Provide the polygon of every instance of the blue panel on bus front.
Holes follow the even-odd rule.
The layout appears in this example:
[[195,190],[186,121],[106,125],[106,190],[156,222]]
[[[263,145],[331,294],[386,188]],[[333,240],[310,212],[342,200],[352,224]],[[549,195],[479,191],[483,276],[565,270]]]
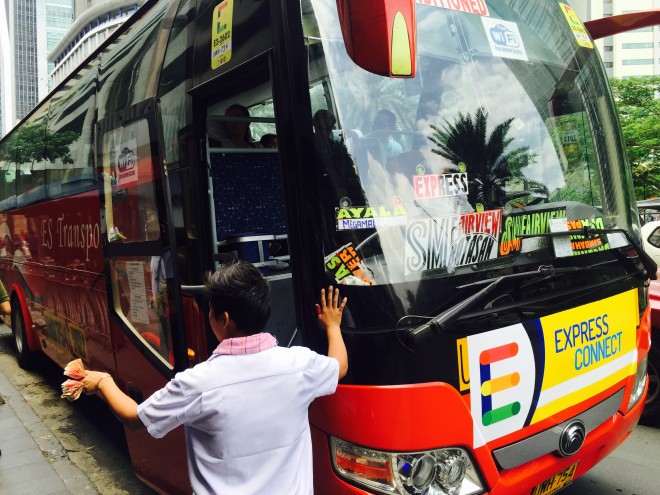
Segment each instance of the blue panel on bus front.
[[211,153],[211,171],[215,208],[217,236],[219,241],[242,234],[252,233],[277,235],[286,233],[284,198],[278,155],[263,153]]

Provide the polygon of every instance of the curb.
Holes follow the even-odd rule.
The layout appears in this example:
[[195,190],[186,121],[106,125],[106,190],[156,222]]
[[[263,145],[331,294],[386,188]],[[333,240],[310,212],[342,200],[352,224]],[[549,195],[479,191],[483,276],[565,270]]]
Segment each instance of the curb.
[[51,431],[40,419],[2,372],[0,375],[0,495],[49,495],[80,494],[99,495],[91,480],[70,460],[67,452]]

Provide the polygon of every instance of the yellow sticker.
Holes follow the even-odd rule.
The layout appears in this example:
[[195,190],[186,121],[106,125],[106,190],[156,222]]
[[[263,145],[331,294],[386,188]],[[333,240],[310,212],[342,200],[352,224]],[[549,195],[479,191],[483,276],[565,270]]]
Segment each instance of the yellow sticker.
[[463,338],[456,341],[457,347],[457,354],[459,370],[459,379],[460,391],[463,392],[469,390],[470,388],[469,359],[467,342],[467,338]]
[[212,69],[216,69],[227,63],[231,59],[232,51],[232,33],[233,11],[233,4],[234,0],[223,0],[219,5],[215,7],[213,15],[211,56],[211,65]]
[[584,48],[593,49],[594,46],[585,27],[571,6],[563,3],[558,3],[565,17],[570,28],[573,32],[578,44]]
[[636,347],[637,303],[637,290],[632,290],[606,299],[548,316],[540,319],[544,339],[545,368],[539,401],[531,423],[535,423],[598,394],[636,372],[637,356]]
[[338,283],[350,276],[354,276],[366,284],[373,285],[373,284],[366,274],[366,269],[360,257],[353,246],[350,243],[343,246],[332,255],[325,259],[326,270],[332,274]]

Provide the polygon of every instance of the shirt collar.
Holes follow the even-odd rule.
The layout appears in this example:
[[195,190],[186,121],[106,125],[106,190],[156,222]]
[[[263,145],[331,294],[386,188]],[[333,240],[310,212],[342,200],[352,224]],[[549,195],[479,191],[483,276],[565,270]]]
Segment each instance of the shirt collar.
[[241,337],[224,339],[212,353],[216,355],[237,355],[257,353],[271,348],[277,346],[277,341],[275,337],[268,333],[263,332],[257,334]]

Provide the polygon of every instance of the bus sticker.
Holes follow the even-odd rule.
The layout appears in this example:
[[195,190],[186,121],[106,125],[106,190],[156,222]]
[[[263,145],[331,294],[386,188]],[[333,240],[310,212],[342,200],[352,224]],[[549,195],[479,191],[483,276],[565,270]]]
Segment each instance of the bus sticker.
[[460,195],[468,193],[468,182],[467,173],[456,173],[435,175],[417,175],[413,176],[413,183],[415,199],[429,199]]
[[[586,237],[579,235],[567,237],[559,237],[553,238],[553,245],[556,257],[568,257],[597,252],[610,250],[611,248],[607,235],[593,235]],[[550,223],[550,230],[553,232],[559,232],[575,230],[580,230],[584,228],[601,229],[605,229],[603,218],[598,216],[598,218],[573,220],[559,219],[553,219]]]
[[341,283],[367,285],[373,285],[373,283],[366,274],[366,268],[363,263],[352,244],[350,243],[343,246],[325,259],[325,267],[337,283]]
[[461,214],[460,219],[461,233],[456,239],[452,239],[453,266],[462,266],[475,264],[496,258],[498,251],[498,244],[502,215],[502,210],[493,210]]
[[588,32],[571,6],[564,3],[558,3],[567,22],[577,41],[578,45],[592,50],[594,46],[589,37]]
[[523,213],[513,213],[509,215],[504,219],[502,235],[500,239],[499,254],[504,256],[521,252],[522,244],[522,240],[517,236],[522,235],[550,233],[549,220],[555,218],[566,218],[566,208],[560,208],[558,209],[550,209],[537,212]]
[[214,9],[212,31],[211,62],[211,68],[215,70],[225,64],[231,59],[232,53],[232,42],[233,0],[224,0]]
[[133,138],[124,143],[116,146],[115,155],[117,158],[117,164],[116,168],[117,172],[117,186],[124,187],[138,182],[138,171],[137,148],[137,140]]
[[474,448],[548,418],[606,390],[636,372],[637,355],[636,346],[636,317],[637,291],[632,290],[608,298],[527,322],[467,337],[457,341],[458,369],[462,382],[461,391],[470,390],[470,403],[474,421]]
[[482,17],[482,21],[493,55],[498,57],[528,61],[528,58],[518,26],[514,22],[497,19]]
[[420,5],[430,6],[442,8],[485,16],[489,16],[488,8],[484,0],[472,0],[468,1],[462,0],[416,0],[416,3]]
[[384,227],[406,225],[407,221],[407,212],[403,206],[396,206],[392,211],[384,206],[375,207],[359,206],[357,207],[336,208],[335,211],[338,231],[345,230],[352,230]]
[[498,241],[502,217],[502,210],[465,213],[461,215],[417,220],[409,223],[406,234],[404,274],[407,276],[413,273],[440,269],[453,270],[456,266],[470,265],[496,258],[498,250]]
[[144,262],[136,261],[126,261],[125,266],[130,292],[130,320],[135,323],[150,324],[147,311],[147,305],[145,281],[146,266]]
[[473,419],[473,440],[475,449],[488,442],[523,428],[534,397],[535,375],[529,371],[534,369],[534,353],[530,339],[523,324],[516,324],[508,327],[461,339],[456,343],[462,345],[469,361],[460,363],[461,368],[467,368],[470,381],[470,402]]

